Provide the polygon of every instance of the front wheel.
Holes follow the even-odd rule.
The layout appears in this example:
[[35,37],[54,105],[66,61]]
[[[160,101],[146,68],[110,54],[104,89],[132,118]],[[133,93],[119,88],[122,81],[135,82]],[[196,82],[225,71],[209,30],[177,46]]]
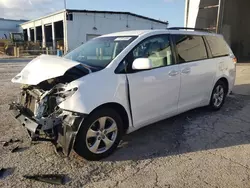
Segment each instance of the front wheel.
[[225,83],[222,81],[218,81],[214,87],[211,97],[210,101],[210,105],[209,105],[212,110],[219,110],[223,105],[227,94]]
[[115,111],[111,109],[100,109],[90,114],[81,126],[76,138],[75,147],[74,145],[75,150],[79,155],[88,160],[99,160],[108,156],[113,153],[119,144],[123,133],[123,124],[120,115]]

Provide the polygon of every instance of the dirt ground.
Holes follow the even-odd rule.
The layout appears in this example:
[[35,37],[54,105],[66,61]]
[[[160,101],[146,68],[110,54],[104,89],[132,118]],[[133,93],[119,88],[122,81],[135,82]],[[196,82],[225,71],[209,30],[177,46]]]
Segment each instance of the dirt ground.
[[[67,175],[69,182],[64,187],[122,187],[126,188],[131,187],[174,187],[179,188],[188,187],[192,188],[211,187],[223,187],[227,188],[234,187],[250,187],[250,95],[250,65],[238,65],[237,70],[238,74],[234,94],[229,97],[221,111],[215,112],[211,112],[204,108],[197,109],[146,127],[131,134],[124,137],[124,141],[122,145],[111,157],[99,162],[91,162],[83,160],[73,152],[69,158],[62,158],[55,153],[52,143],[40,143],[31,145],[25,130],[11,117],[8,108],[8,104],[15,99],[19,89],[19,85],[13,84],[10,81],[21,69],[26,64],[22,62],[15,62],[9,63],[0,61],[0,141],[12,139],[19,139],[24,141],[22,142],[13,143],[6,147],[0,142],[0,168],[12,168],[15,170],[3,179],[0,179],[0,187],[54,187],[49,184],[25,179],[22,175],[45,174],[49,174],[54,173]],[[18,145],[23,149],[11,154],[11,150]]]

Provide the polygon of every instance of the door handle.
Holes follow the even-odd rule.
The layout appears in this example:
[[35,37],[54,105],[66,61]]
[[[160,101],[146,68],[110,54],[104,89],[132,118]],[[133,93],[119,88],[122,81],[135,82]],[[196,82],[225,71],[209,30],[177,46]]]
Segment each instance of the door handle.
[[184,74],[188,74],[192,71],[191,70],[190,68],[184,68],[184,70],[183,68],[181,72]]
[[173,70],[169,72],[169,76],[177,76],[179,73],[179,71]]

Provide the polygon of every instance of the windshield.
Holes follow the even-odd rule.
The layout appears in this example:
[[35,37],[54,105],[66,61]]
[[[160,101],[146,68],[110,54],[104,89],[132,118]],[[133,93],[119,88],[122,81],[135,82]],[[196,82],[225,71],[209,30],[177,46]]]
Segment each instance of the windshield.
[[133,41],[136,37],[103,37],[99,38],[93,39],[82,45],[77,48],[64,56],[64,58],[70,59],[87,65],[87,66],[94,67],[98,67],[103,68],[107,66],[111,61]]

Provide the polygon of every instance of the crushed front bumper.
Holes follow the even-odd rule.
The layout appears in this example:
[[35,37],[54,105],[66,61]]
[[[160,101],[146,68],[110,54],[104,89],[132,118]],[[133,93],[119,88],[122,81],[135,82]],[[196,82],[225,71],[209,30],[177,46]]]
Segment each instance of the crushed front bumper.
[[[49,118],[48,118],[42,121],[39,121],[35,119],[30,115],[26,112],[25,108],[21,105],[17,103],[11,103],[9,109],[13,115],[19,122],[23,127],[25,127],[29,134],[32,140],[40,141],[52,141],[57,147],[61,147],[64,154],[67,156],[69,155],[73,147],[77,133],[86,115],[74,112],[63,111],[61,115],[62,115],[60,123],[53,127],[53,131],[49,132],[54,134],[50,134],[50,139],[44,138],[44,133],[42,137],[43,127],[43,126],[47,126],[46,123],[53,122],[56,120]],[[46,122],[42,126],[41,122]]]
[[9,109],[11,111],[13,115],[20,123],[22,125],[27,129],[30,135],[33,134],[37,134],[37,133],[39,126],[38,122],[35,121],[25,110],[20,104],[16,103],[11,103]]

